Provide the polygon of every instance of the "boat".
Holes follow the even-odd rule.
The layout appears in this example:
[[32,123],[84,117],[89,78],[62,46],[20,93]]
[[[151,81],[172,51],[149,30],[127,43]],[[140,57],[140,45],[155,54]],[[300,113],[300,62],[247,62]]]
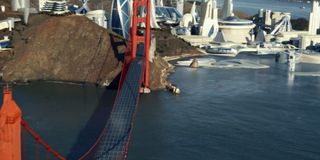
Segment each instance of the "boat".
[[218,68],[235,68],[252,69],[264,69],[269,68],[269,66],[258,63],[253,61],[242,59],[231,59],[227,60],[223,60],[216,63],[211,67]]
[[234,48],[216,47],[218,48],[207,48],[206,51],[207,53],[214,54],[237,54],[238,52],[238,50]]
[[[198,58],[197,60],[200,67],[210,66],[215,63],[216,63],[216,60],[212,58]],[[178,61],[176,62],[176,66],[190,66],[191,64],[194,60],[195,59],[188,59],[190,60],[182,61]]]
[[275,55],[279,53],[278,51],[266,50],[262,51],[258,50],[256,53],[256,55]]

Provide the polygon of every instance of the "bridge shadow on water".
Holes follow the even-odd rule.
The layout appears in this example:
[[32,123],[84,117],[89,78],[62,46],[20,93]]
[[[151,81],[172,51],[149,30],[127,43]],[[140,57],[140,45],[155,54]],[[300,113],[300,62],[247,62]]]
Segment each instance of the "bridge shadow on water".
[[91,116],[88,120],[84,127],[79,133],[76,141],[73,145],[66,158],[69,160],[76,160],[78,159],[90,149],[96,141],[103,129],[108,119],[113,106],[114,100],[116,96],[116,90],[107,88],[103,93],[95,109],[95,110]]
[[88,120],[85,126],[79,133],[77,139],[66,158],[69,160],[77,160],[82,156],[94,145],[104,128],[108,120],[113,107],[117,92],[119,81],[120,81],[121,73],[111,82],[111,83],[105,90],[100,98],[95,110]]
[[[77,160],[82,156],[93,146],[103,130],[106,124],[112,110],[117,93],[118,86],[121,76],[121,72],[110,84],[105,90],[101,97],[95,110],[87,122],[85,126],[79,133],[77,139],[66,158],[69,160]],[[110,39],[111,45],[114,55],[118,61],[124,61],[124,54],[126,51],[127,45],[125,41],[115,36],[110,35]]]

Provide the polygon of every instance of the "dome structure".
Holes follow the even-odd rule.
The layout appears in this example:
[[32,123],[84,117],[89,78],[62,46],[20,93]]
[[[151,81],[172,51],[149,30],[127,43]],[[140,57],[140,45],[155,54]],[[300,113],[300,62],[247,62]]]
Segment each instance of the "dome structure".
[[219,21],[219,23],[229,25],[227,24],[236,25],[246,25],[251,24],[249,25],[253,24],[253,21],[244,19],[240,19],[239,17],[235,16],[231,16],[227,17]]
[[236,22],[241,21],[239,20],[241,19],[236,16],[231,16],[227,17],[223,20],[225,21],[229,21]]
[[238,43],[247,43],[251,38],[250,32],[255,26],[255,25],[252,20],[240,19],[239,17],[235,16],[229,16],[227,17],[219,20],[219,27],[225,36],[226,41]]

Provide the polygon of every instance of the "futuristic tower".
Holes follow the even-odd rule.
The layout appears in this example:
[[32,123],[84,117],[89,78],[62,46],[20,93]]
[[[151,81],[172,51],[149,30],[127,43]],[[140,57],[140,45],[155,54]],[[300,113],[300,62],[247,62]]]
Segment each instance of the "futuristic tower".
[[202,10],[200,23],[199,23],[201,27],[201,31],[200,31],[202,36],[210,37],[215,38],[217,34],[219,29],[218,20],[218,9],[216,6],[216,0],[208,0],[207,2],[202,5],[204,5]]
[[310,12],[309,27],[309,33],[313,35],[316,35],[317,33],[317,31],[320,27],[320,10],[319,1],[313,0],[312,9],[311,14]]
[[112,5],[112,9],[110,21],[110,27],[112,30],[114,32],[122,36],[129,41],[130,37],[131,18],[130,8],[130,4],[129,0],[113,0]]
[[223,11],[222,15],[222,19],[232,16],[234,16],[233,9],[233,0],[224,0],[223,10],[221,11]]
[[184,0],[176,0],[176,8],[183,16],[184,12],[183,14],[184,6]]

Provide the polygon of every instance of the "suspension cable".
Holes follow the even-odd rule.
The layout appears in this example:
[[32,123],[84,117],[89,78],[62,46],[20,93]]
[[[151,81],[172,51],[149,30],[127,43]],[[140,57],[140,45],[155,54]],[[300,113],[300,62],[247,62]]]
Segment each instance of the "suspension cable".
[[[56,151],[51,148],[48,144],[44,142],[41,138],[27,123],[23,118],[21,121],[21,124],[26,131],[34,138],[37,144],[36,145],[38,146],[35,146],[39,149],[38,147],[39,144],[43,146],[45,149],[47,151],[53,155],[60,160],[64,160],[66,159],[62,156]],[[38,151],[36,151],[36,156],[38,156],[39,156]],[[36,157],[38,158],[40,157]]]

